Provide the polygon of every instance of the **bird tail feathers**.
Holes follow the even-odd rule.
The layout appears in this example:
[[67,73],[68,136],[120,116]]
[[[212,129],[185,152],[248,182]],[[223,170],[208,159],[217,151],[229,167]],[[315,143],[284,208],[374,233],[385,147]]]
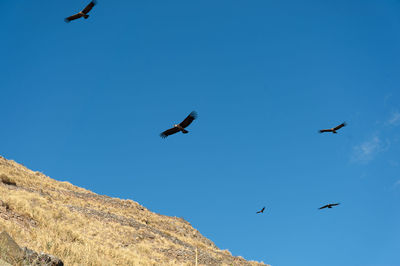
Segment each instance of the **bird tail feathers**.
[[85,19],[89,18],[89,15],[86,15],[85,13],[84,18]]
[[184,129],[182,129],[182,133],[185,134],[186,134],[190,132]]

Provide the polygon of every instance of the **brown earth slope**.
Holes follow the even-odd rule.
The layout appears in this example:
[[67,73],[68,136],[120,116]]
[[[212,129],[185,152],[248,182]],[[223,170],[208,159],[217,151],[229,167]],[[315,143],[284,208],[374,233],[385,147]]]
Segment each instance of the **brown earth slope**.
[[32,171],[13,161],[7,160],[0,156],[0,231],[6,230],[16,241],[21,246],[25,246],[34,250],[55,255],[62,259],[66,265],[196,265],[196,256],[198,265],[265,265],[257,262],[249,262],[240,257],[233,257],[228,250],[219,250],[213,242],[203,236],[186,221],[181,218],[164,216],[152,212],[132,200],[123,200],[100,195],[68,183],[54,180],[39,172]]

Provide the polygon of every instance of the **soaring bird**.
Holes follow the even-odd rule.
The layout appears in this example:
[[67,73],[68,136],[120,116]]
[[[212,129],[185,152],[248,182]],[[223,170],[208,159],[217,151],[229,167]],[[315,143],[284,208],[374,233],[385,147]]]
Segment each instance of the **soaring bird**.
[[336,131],[345,126],[346,126],[346,124],[344,121],[343,123],[333,128],[329,129],[325,129],[319,130],[319,133],[330,132],[334,133],[334,134],[338,133]]
[[86,19],[90,16],[88,15],[87,15],[96,4],[96,2],[97,1],[93,0],[81,11],[69,17],[65,18],[65,22],[69,23],[70,21],[84,17]]
[[263,213],[265,209],[265,208],[264,206],[261,210],[256,212],[258,214],[259,213]]
[[171,128],[167,130],[166,130],[159,135],[163,138],[169,137],[168,136],[179,132],[180,131],[184,134],[186,134],[190,132],[184,129],[189,126],[197,117],[197,113],[194,111],[192,111],[181,123],[177,124],[176,124]]
[[331,207],[336,206],[340,204],[341,203],[335,203],[331,204],[328,204],[321,207],[319,209],[329,208],[333,208]]

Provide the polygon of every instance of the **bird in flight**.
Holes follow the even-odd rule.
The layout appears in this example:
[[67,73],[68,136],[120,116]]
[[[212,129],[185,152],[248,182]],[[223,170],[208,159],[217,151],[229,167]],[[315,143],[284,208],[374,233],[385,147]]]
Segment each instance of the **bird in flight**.
[[338,133],[336,131],[345,126],[346,126],[346,124],[344,121],[343,123],[333,128],[329,129],[325,129],[319,130],[319,133],[330,132],[334,133],[334,134]]
[[256,212],[257,214],[260,213],[264,213],[265,208],[264,206],[261,210]]
[[333,208],[331,207],[336,206],[340,204],[341,203],[335,203],[331,204],[328,204],[321,207],[319,209],[329,208]]
[[159,135],[163,138],[169,137],[167,136],[177,133],[181,131],[184,134],[190,133],[185,128],[189,126],[197,117],[197,113],[194,111],[192,111],[181,123],[177,124],[176,124],[171,128],[166,130]]
[[69,17],[65,18],[65,22],[69,23],[70,21],[78,19],[82,17],[84,17],[86,19],[90,16],[88,15],[87,15],[96,4],[96,2],[97,1],[93,0],[81,11]]

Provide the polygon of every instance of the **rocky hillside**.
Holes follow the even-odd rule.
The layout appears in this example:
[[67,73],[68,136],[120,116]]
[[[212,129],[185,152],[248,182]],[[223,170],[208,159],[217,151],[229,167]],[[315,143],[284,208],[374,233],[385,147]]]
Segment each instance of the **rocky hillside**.
[[257,262],[249,262],[240,257],[233,257],[228,250],[219,250],[213,242],[203,236],[186,221],[180,218],[161,215],[152,212],[132,200],[125,200],[99,195],[66,182],[60,182],[52,179],[39,172],[34,172],[15,162],[0,157],[0,231],[6,231],[20,245],[39,252],[43,252],[57,256],[67,265],[196,265],[196,260],[199,265],[265,265]]

